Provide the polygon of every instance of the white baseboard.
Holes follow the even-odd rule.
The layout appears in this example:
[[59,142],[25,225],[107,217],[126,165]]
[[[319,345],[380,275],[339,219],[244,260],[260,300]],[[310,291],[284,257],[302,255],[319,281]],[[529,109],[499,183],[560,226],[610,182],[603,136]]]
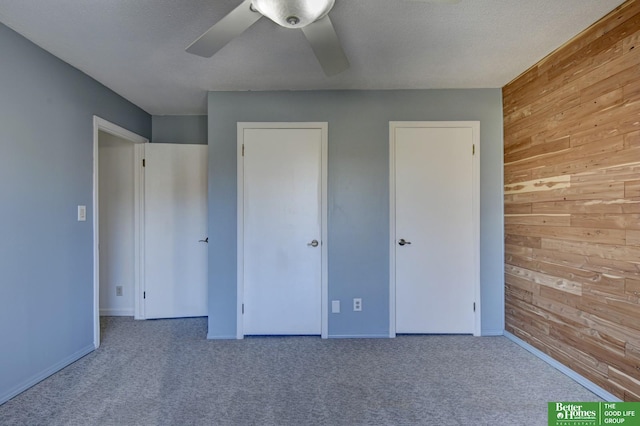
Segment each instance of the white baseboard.
[[491,329],[487,330],[482,330],[481,332],[481,336],[485,336],[489,337],[496,336],[500,336],[504,335],[504,329],[496,329],[494,330]]
[[390,337],[389,334],[368,334],[362,335],[358,334],[350,335],[346,334],[348,335],[329,335],[328,338],[331,339],[353,339],[351,338],[360,339],[374,339],[383,338],[387,339]]
[[100,309],[100,316],[125,316],[129,317],[130,316],[134,316],[134,310],[132,309]]
[[237,336],[235,334],[231,335],[216,335],[207,333],[207,339],[210,340],[237,340]]
[[606,401],[609,402],[622,402],[622,400],[597,385],[569,368],[533,346],[505,330],[504,332],[504,336],[558,370]]
[[95,350],[93,343],[65,358],[57,363],[35,375],[11,389],[7,393],[0,395],[0,405],[1,405],[33,386],[81,358]]

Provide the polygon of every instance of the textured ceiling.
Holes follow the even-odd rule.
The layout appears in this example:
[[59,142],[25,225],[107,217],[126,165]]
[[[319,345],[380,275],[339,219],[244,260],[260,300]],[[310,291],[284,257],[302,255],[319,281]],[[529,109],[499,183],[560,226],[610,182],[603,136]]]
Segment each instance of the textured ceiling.
[[326,78],[302,32],[278,27],[265,17],[211,58],[202,58],[187,53],[183,50],[202,33],[242,1],[235,0],[0,0],[0,21],[60,58],[84,72],[152,114],[206,114],[206,91],[353,89],[499,88],[623,2],[619,0],[464,0],[456,4],[423,3],[409,0],[338,0],[330,15],[352,67],[341,75]]

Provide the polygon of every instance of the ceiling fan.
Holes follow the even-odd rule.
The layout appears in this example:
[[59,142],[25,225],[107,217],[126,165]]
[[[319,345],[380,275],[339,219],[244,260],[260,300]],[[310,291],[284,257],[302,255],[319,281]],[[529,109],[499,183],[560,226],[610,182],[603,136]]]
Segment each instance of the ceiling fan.
[[[301,29],[309,42],[324,72],[328,76],[336,75],[349,68],[349,62],[343,50],[332,23],[328,15],[335,4],[335,0],[245,0],[187,47],[186,52],[204,57],[211,57],[233,39],[241,34],[261,18],[265,16],[282,27],[294,29]],[[415,1],[438,3],[456,3],[461,0],[408,0]]]

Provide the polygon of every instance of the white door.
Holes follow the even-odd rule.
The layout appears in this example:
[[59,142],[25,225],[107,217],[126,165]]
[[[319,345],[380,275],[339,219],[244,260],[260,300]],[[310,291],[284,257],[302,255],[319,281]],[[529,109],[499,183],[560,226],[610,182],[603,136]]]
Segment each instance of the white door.
[[244,291],[243,300],[244,304],[243,331],[245,335],[321,335],[321,244],[322,240],[321,217],[321,187],[322,130],[301,128],[249,128],[243,130],[242,141],[244,145],[242,188],[243,208],[242,274]]
[[395,140],[395,231],[394,249],[395,253],[396,333],[474,333],[475,287],[476,283],[473,190],[474,186],[473,143],[473,129],[469,127],[396,127],[392,136]]
[[204,316],[208,315],[207,288],[207,244],[203,242],[207,237],[207,145],[158,144],[146,145],[145,152],[145,281],[144,317],[148,319]]

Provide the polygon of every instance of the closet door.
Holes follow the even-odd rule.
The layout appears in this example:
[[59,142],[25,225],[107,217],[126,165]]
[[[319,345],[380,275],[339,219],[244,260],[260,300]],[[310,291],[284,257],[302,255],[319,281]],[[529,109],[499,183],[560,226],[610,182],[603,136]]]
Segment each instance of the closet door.
[[322,258],[321,241],[321,187],[322,136],[321,129],[254,128],[244,130],[243,183],[243,223],[244,335],[321,335],[321,262]]
[[473,333],[475,325],[476,279],[477,246],[475,237],[473,156],[474,152],[472,127],[397,127],[394,132],[395,230],[393,247],[395,264],[396,333]]

